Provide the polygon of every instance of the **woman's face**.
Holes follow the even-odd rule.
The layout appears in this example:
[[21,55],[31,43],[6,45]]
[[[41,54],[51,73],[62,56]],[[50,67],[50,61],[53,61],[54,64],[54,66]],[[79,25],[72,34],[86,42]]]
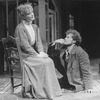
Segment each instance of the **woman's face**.
[[25,16],[25,20],[29,22],[33,21],[34,20],[35,20],[34,14],[33,11],[31,12]]

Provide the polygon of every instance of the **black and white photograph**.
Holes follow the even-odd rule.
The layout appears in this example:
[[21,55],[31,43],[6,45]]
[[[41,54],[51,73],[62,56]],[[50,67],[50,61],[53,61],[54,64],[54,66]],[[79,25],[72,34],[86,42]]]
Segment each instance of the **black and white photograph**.
[[100,100],[100,44],[100,13],[100,0],[0,0],[0,100]]

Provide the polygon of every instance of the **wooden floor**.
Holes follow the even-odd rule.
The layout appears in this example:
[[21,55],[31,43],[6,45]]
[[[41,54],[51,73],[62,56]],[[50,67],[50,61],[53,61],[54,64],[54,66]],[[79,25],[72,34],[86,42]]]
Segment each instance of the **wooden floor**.
[[[97,73],[94,73],[93,85],[95,90],[97,90],[95,92],[91,93],[86,93],[82,91],[81,92],[73,93],[70,91],[66,90],[65,93],[63,93],[62,97],[57,98],[54,100],[100,100],[100,80],[99,73],[97,76]],[[3,88],[0,88],[0,98],[3,98],[1,99],[0,100],[36,100],[34,99],[23,98],[22,99],[20,95],[21,87],[16,88],[15,91],[15,95],[10,94],[11,89],[10,82],[11,81],[8,82],[1,87]],[[16,84],[20,83],[20,80],[15,80],[15,84]],[[47,99],[41,99],[44,100],[49,100]],[[40,99],[35,99],[37,100],[42,100]]]
[[[100,100],[100,76],[98,68],[97,70],[98,66],[96,64],[95,67],[92,68],[93,80],[93,87],[96,91],[92,93],[86,93],[83,91],[75,93],[73,93],[70,91],[66,90],[61,97],[55,98],[55,100]],[[6,76],[1,77],[3,76],[0,76],[0,100],[49,100],[47,99],[35,99],[21,98],[20,94],[21,88],[21,87],[16,88],[15,91],[15,95],[10,94],[11,88],[10,84],[9,75],[4,75]],[[15,84],[21,83],[20,82],[20,80],[15,80]]]

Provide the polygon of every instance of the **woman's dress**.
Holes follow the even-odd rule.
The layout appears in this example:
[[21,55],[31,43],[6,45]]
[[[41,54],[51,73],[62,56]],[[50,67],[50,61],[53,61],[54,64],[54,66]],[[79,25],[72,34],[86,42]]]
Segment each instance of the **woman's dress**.
[[35,34],[35,40],[31,41],[31,35],[30,37],[29,32],[25,26],[23,22],[21,22],[16,28],[15,33],[15,37],[19,37],[20,43],[21,46],[23,59],[25,71],[24,70],[25,76],[25,92],[27,92],[32,93],[30,94],[36,98],[47,98],[52,99],[58,96],[62,95],[61,89],[55,72],[55,67],[53,61],[48,57],[44,58],[40,57],[37,56],[38,53],[36,52],[36,48],[38,52],[43,52],[43,49],[40,38],[39,30],[38,30],[36,25],[33,25],[33,29]]

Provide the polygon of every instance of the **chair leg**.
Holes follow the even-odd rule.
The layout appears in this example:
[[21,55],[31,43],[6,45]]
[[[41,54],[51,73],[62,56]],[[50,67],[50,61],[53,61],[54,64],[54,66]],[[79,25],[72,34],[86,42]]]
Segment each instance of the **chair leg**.
[[13,76],[13,72],[10,67],[10,72],[11,84],[11,93],[14,93],[14,80],[12,76]]
[[15,79],[11,78],[11,93],[14,93],[14,80]]
[[26,97],[25,96],[25,87],[22,87],[22,98]]

